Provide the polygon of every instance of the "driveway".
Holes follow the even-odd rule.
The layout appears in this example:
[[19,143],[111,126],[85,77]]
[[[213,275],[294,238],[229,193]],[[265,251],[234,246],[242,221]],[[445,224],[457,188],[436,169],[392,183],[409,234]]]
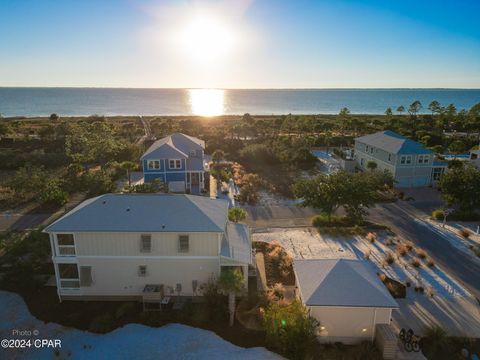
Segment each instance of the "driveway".
[[72,209],[85,199],[85,194],[81,193],[74,194],[66,205],[55,212],[39,212],[36,207],[31,206],[24,210],[20,209],[19,211],[8,211],[0,212],[0,231],[21,231],[33,229],[39,226],[49,224]]
[[380,204],[369,210],[369,220],[389,226],[393,231],[402,237],[411,241],[417,245],[425,249],[436,262],[450,274],[463,284],[478,299],[480,299],[480,265],[478,261],[469,254],[451,244],[445,237],[423,221],[422,222],[421,217],[426,215],[417,208],[404,201],[399,201],[396,203]]
[[279,206],[275,205],[255,206],[250,206],[246,205],[242,207],[247,211],[246,223],[253,229],[273,227],[280,227],[284,228],[288,227],[311,226],[311,218],[319,212],[312,208],[305,208],[297,206]]

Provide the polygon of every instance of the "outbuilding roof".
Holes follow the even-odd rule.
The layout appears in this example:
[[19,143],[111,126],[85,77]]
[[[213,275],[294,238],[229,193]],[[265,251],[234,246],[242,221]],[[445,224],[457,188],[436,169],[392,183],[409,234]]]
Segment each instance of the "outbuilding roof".
[[433,153],[431,150],[426,148],[421,144],[408,138],[389,130],[386,130],[356,138],[355,140],[370,146],[378,148],[394,154],[428,154]]
[[197,138],[181,133],[175,133],[173,134],[158,140],[153,143],[142,156],[141,160],[152,157],[153,156],[161,158],[167,158],[175,156],[179,156],[186,159],[189,155],[189,152],[193,150],[200,150],[205,148],[205,142]]
[[44,232],[183,232],[223,232],[227,222],[228,201],[208,198],[207,197],[181,194],[105,194],[85,201],[46,228]]
[[342,259],[310,259],[306,260],[294,260],[294,269],[297,280],[297,285],[300,291],[303,302],[309,306],[335,306],[358,307],[375,307],[398,308],[398,305],[371,267],[362,260]]

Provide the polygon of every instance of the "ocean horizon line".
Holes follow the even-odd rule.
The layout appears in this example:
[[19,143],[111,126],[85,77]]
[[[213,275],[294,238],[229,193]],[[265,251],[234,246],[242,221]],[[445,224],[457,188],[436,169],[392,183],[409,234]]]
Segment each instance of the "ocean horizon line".
[[138,90],[207,90],[211,89],[214,90],[283,90],[287,91],[304,90],[313,90],[311,91],[325,90],[386,90],[390,91],[395,90],[456,90],[464,91],[474,90],[480,90],[480,87],[474,88],[448,87],[317,87],[309,87],[287,88],[268,87],[262,88],[258,87],[246,88],[241,87],[237,88],[207,87],[129,87],[95,86],[4,86],[0,85],[0,89],[104,89],[113,90],[117,89]]

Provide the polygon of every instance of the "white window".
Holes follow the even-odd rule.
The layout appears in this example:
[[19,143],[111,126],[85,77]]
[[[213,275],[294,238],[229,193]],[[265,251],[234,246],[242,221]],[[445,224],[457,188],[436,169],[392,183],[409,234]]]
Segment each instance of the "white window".
[[77,264],[70,264],[62,263],[57,265],[58,267],[59,279],[60,283],[60,287],[66,289],[70,288],[71,289],[75,289],[80,287],[80,282],[78,269]]
[[177,159],[170,159],[169,162],[169,168],[172,169],[180,169],[181,167],[181,160]]
[[93,280],[92,279],[92,267],[90,266],[80,266],[80,286],[84,287],[88,287],[92,285]]
[[366,152],[370,151],[369,150],[369,146],[367,144],[366,146]]
[[391,156],[393,155],[389,154],[388,155],[388,161],[391,162]]
[[146,253],[151,252],[151,235],[149,234],[142,234],[140,240],[140,251]]
[[403,164],[411,164],[412,158],[411,156],[401,156],[400,161],[401,159],[400,163]]
[[145,265],[140,265],[138,269],[138,276],[142,277],[146,277],[147,275],[147,266]]
[[373,154],[374,149],[372,146],[370,149],[370,153]]
[[361,158],[360,163],[362,167],[364,164],[364,158]]
[[424,159],[423,160],[424,164],[428,164],[429,162],[429,155],[424,155]]
[[57,239],[58,255],[67,256],[73,256],[76,254],[75,249],[74,237],[73,234],[58,234],[56,235]]
[[160,160],[148,160],[148,169],[151,170],[155,170],[160,169]]
[[180,235],[179,238],[179,252],[180,252],[184,253],[189,252],[189,236],[187,235]]
[[423,155],[419,155],[418,158],[418,162],[419,164],[423,164],[424,160],[423,162],[424,158]]

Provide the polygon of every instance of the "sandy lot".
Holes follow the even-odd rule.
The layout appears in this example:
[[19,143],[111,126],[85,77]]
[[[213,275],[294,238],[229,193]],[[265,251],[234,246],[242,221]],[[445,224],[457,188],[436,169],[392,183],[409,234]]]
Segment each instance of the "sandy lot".
[[[377,234],[377,240],[372,243],[362,236],[333,237],[326,235],[320,235],[314,228],[283,229],[272,228],[267,231],[253,234],[253,240],[269,242],[275,240],[281,243],[289,254],[296,259],[309,258],[351,258],[366,259],[367,253],[369,263],[379,272],[383,272],[388,276],[404,283],[408,281],[411,285],[407,290],[407,298],[397,299],[400,309],[393,314],[393,326],[397,328],[413,328],[415,332],[421,334],[426,326],[436,323],[443,326],[451,335],[480,337],[480,313],[477,301],[466,289],[448,274],[436,265],[432,267],[427,267],[427,260],[420,259],[420,267],[411,266],[412,259],[419,257],[414,248],[404,256],[396,255],[396,248],[399,243],[407,244],[403,240],[394,236],[390,236],[383,232]],[[389,265],[385,262],[386,253],[391,253],[394,258],[394,263]],[[420,286],[425,289],[425,293],[418,293],[413,289]]]

